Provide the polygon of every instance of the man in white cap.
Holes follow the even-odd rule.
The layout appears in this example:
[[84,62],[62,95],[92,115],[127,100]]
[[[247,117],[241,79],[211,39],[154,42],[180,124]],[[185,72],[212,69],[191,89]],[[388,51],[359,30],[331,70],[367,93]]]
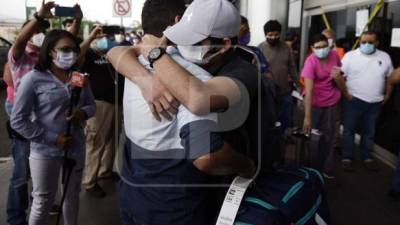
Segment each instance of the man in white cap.
[[[179,69],[192,72],[194,76],[190,75],[189,79],[197,79],[205,81],[210,79],[208,73],[199,67],[171,53],[171,47],[164,49],[156,46],[145,60],[144,55],[140,55],[138,64],[138,53],[134,50],[124,47],[115,48],[108,53],[109,58],[117,70],[128,78],[125,83],[124,104],[125,128],[127,140],[124,151],[125,156],[120,189],[122,218],[125,224],[211,224],[218,210],[211,211],[208,216],[209,205],[204,198],[208,191],[197,187],[189,188],[184,184],[208,184],[210,175],[218,168],[229,169],[228,174],[239,174],[246,177],[251,177],[254,173],[254,164],[230,148],[233,144],[221,139],[222,135],[208,129],[216,120],[211,112],[204,111],[203,116],[195,116],[182,106],[175,109],[178,113],[176,117],[171,117],[165,113],[160,114],[173,121],[163,120],[156,114],[156,119],[152,118],[151,113],[145,100],[140,92],[145,95],[146,85],[151,85],[157,77],[157,72],[154,64],[166,53],[173,56],[169,59],[180,64]],[[146,34],[150,34],[160,37],[167,26],[173,24],[173,20],[179,11],[181,1],[146,0],[142,14],[143,28]],[[213,1],[222,3],[234,10],[233,6],[223,1]],[[248,66],[255,71],[251,65],[243,62],[242,67]],[[247,108],[244,100],[240,109]],[[247,117],[246,109],[239,112]],[[155,17],[155,13],[162,18],[162,22]],[[249,99],[246,93],[243,93],[243,99]],[[147,86],[155,91],[157,86]],[[160,108],[154,103],[151,108]],[[169,113],[175,111],[166,107]],[[215,49],[213,55],[219,57]],[[240,121],[239,116],[235,116],[235,120]],[[221,103],[227,100],[223,96]],[[164,106],[167,100],[161,101]],[[220,106],[228,108],[228,104]],[[203,1],[208,4],[212,1]],[[239,95],[241,90],[238,86]],[[167,96],[166,99],[173,99]],[[178,133],[179,137],[174,136]]]
[[[160,38],[150,35],[145,35],[141,43],[136,47],[136,51],[149,58],[159,81],[148,80],[148,82],[137,82],[141,86],[142,94],[150,104],[153,112],[156,116],[169,114],[174,105],[176,99],[185,106],[193,113],[200,114],[225,110],[229,108],[249,108],[236,114],[237,119],[241,113],[246,117],[245,123],[237,125],[233,131],[224,133],[225,140],[232,141],[238,149],[249,149],[257,150],[258,137],[257,130],[258,75],[256,68],[240,58],[233,47],[237,42],[237,35],[240,28],[240,15],[236,8],[228,0],[195,0],[187,9],[179,22],[164,32],[165,37]],[[143,67],[136,63],[137,57],[133,54],[120,56],[125,50],[121,48],[114,48],[108,55],[118,71],[134,82],[139,80],[143,81],[147,77],[141,76]],[[215,77],[207,82],[202,82],[180,66],[167,54],[163,54],[162,48],[167,44],[167,39],[177,45],[180,53],[185,59],[202,66]],[[238,132],[243,134],[244,129],[249,143],[242,143],[243,138],[237,137]],[[235,118],[231,117],[229,122],[234,122]]]
[[[203,115],[212,112],[228,110],[228,112],[218,116],[219,130],[224,130],[221,134],[225,141],[235,149],[245,152],[251,152],[256,155],[258,148],[258,75],[256,68],[252,64],[241,59],[232,46],[237,43],[237,36],[240,26],[240,16],[236,8],[228,0],[195,0],[187,9],[179,22],[165,31],[165,36],[172,42],[176,44],[182,56],[187,60],[197,64],[208,70],[215,77],[205,82],[199,80],[186,69],[182,68],[175,60],[165,53],[167,38],[161,38],[146,34],[142,43],[133,49],[128,50],[123,47],[113,48],[108,54],[109,59],[117,70],[128,79],[140,87],[143,96],[150,103],[150,107],[157,118],[166,117],[177,108],[174,103],[175,98],[194,114]],[[138,61],[137,55],[146,56],[153,69],[151,75]],[[202,168],[207,167],[207,160],[197,163],[196,168]]]

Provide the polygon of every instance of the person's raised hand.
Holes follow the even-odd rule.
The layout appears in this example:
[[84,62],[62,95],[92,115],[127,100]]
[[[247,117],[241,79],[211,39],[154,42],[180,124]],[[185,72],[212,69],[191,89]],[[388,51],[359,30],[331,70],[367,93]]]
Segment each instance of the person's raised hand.
[[42,18],[50,18],[54,17],[52,13],[51,14],[51,9],[53,9],[56,5],[54,1],[52,1],[45,3],[45,1],[43,0],[42,3],[41,7],[38,12],[37,15]]
[[107,34],[103,34],[103,31],[101,26],[100,25],[96,25],[94,29],[93,29],[89,35],[89,37],[92,41],[93,40],[107,36],[105,35]]
[[83,16],[83,13],[79,4],[75,4],[73,8],[74,8],[75,12],[74,19],[78,20],[82,20]]

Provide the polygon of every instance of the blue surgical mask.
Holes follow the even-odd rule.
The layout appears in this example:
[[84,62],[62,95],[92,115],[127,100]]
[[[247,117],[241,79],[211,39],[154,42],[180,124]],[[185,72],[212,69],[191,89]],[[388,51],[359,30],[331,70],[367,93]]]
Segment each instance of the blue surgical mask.
[[108,49],[108,42],[106,37],[102,37],[104,38],[99,39],[96,41],[96,45],[99,50],[104,50]]
[[375,52],[376,48],[375,45],[368,43],[364,43],[366,44],[361,44],[360,47],[360,51],[364,54],[369,55]]
[[105,37],[104,37],[100,39],[99,38],[96,42],[96,45],[98,49],[104,51],[104,50],[108,50],[116,46],[117,45],[116,42]]
[[330,50],[330,48],[328,47],[320,49],[318,49],[314,50],[314,54],[318,57],[316,58],[323,59],[324,59],[328,57]]

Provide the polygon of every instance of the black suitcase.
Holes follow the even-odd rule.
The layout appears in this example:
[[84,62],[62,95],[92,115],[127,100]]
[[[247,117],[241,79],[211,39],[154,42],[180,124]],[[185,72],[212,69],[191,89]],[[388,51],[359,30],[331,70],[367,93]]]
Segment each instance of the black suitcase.
[[323,167],[323,153],[319,150],[325,146],[321,146],[321,138],[322,134],[317,130],[313,130],[311,134],[309,135],[304,134],[300,128],[295,128],[289,131],[290,138],[294,141],[294,145],[289,146],[285,149],[284,156],[284,164],[292,166],[303,166],[316,169],[321,171]]

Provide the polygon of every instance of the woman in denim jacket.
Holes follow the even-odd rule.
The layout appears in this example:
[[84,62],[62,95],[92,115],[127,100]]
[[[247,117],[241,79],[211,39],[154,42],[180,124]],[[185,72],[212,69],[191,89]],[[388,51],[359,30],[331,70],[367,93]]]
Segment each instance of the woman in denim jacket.
[[[73,87],[70,83],[71,68],[76,63],[80,49],[78,41],[73,35],[66,31],[58,30],[52,30],[46,37],[41,49],[38,62],[34,70],[22,78],[11,117],[11,126],[19,133],[31,141],[31,153],[29,159],[33,188],[33,201],[29,221],[29,225],[46,225],[48,221],[48,213],[54,202],[58,187],[60,172],[62,168],[64,151],[68,151],[68,156],[77,163],[72,170],[63,210],[64,220],[64,225],[77,225],[80,185],[83,171],[85,150],[84,122],[95,114],[95,103],[89,85],[84,86],[80,94],[78,103],[71,114],[67,116]],[[67,125],[70,120],[72,124],[70,137],[66,135]]]

